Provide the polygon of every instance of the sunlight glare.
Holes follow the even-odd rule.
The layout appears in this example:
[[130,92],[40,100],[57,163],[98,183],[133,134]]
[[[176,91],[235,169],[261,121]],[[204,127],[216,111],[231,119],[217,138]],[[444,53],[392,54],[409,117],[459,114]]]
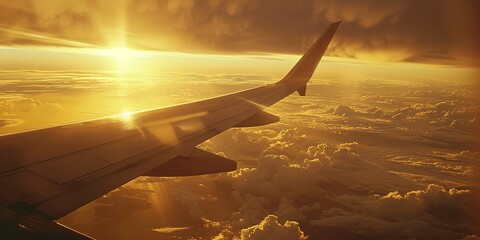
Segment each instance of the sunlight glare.
[[133,51],[127,48],[123,47],[118,47],[110,49],[110,56],[116,61],[117,69],[117,70],[122,71],[123,71],[127,70],[129,62],[134,55]]
[[115,69],[120,72],[125,72],[133,69],[135,62],[141,58],[148,57],[152,55],[149,51],[135,50],[125,47],[111,47],[113,48],[101,49],[97,49],[89,50],[89,53],[97,55],[104,56],[111,58],[113,61]]

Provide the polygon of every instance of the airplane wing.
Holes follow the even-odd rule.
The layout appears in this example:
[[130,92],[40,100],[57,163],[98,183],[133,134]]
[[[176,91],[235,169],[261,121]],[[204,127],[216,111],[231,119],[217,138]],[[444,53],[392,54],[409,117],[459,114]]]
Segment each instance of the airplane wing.
[[331,25],[327,30],[312,46],[284,78],[276,83],[213,98],[165,108],[132,113],[126,113],[116,116],[49,128],[0,136],[0,235],[2,239],[92,239],[54,221],[139,176],[183,176],[232,171],[236,169],[236,162],[198,149],[195,146],[232,127],[258,126],[275,122],[280,118],[263,111],[268,107],[296,91],[301,95],[305,95],[307,82],[309,81],[340,23],[338,22]]

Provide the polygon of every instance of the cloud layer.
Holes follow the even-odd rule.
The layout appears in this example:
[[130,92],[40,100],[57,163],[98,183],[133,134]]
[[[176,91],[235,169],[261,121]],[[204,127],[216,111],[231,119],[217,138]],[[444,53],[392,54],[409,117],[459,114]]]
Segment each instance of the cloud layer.
[[[480,197],[478,188],[480,151],[478,122],[480,111],[476,102],[477,90],[466,83],[437,82],[431,85],[421,81],[332,79],[315,80],[309,86],[309,95],[305,97],[291,96],[268,110],[282,118],[278,123],[257,128],[232,129],[204,143],[199,147],[238,161],[240,170],[226,174],[181,178],[153,178],[141,177],[82,208],[61,220],[64,224],[100,239],[176,239],[180,238],[229,239],[254,239],[265,234],[279,234],[297,239],[380,239],[414,238],[419,239],[459,239],[478,236],[479,209],[476,203]],[[142,75],[132,81],[110,72],[74,72],[2,71],[0,98],[1,123],[9,123],[10,119],[25,120],[23,127],[33,121],[42,126],[38,121],[43,117],[66,116],[71,118],[108,115],[113,111],[122,111],[124,107],[145,108],[166,104],[168,100],[179,102],[208,97],[249,87],[258,81],[267,82],[270,77],[247,74],[221,75],[166,73],[155,73]],[[0,130],[8,131],[16,126],[2,126]],[[59,108],[49,108],[58,102]]]

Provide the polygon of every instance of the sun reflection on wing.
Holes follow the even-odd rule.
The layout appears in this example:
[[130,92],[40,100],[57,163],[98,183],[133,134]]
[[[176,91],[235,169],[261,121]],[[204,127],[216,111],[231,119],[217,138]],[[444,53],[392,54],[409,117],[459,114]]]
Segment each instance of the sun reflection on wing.
[[132,117],[132,113],[128,111],[126,111],[121,114],[122,118],[126,121],[131,121]]
[[131,129],[136,128],[134,119],[133,114],[132,112],[128,111],[124,111],[124,112],[118,115],[117,114],[117,119],[119,119],[122,123],[125,129]]

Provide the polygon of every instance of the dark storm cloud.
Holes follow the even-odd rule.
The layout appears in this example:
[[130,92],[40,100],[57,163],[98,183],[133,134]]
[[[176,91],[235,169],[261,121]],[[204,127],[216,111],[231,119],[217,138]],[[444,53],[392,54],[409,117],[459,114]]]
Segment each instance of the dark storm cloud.
[[328,54],[332,55],[359,58],[372,58],[378,60],[428,62],[450,64],[478,64],[480,34],[474,23],[479,22],[475,9],[479,9],[480,3],[472,0],[460,1],[435,0],[415,1],[408,0],[328,1],[303,0],[299,1],[273,0],[266,1],[250,0],[220,1],[216,0],[204,1],[165,1],[147,0],[107,2],[85,1],[4,1],[0,2],[1,45],[36,45],[73,46],[77,47],[95,45],[107,47],[117,41],[125,41],[132,47],[148,49],[164,49],[186,51],[221,52],[267,52],[300,53],[304,51],[315,37],[332,21],[345,20],[336,37]]

